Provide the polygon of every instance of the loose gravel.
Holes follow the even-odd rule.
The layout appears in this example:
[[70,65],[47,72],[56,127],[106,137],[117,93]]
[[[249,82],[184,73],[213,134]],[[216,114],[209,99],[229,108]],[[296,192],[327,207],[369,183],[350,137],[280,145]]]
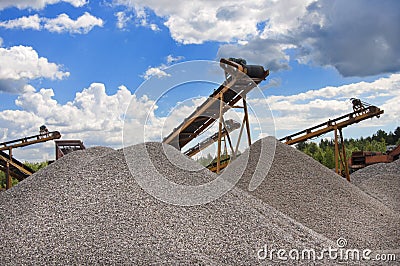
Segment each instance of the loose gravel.
[[[277,141],[272,137],[268,137],[255,143],[241,156],[226,169],[226,173],[233,175],[246,167],[243,177],[238,183],[238,187],[247,192],[251,179],[263,180],[257,188],[249,193],[309,228],[333,240],[342,237],[346,238],[349,247],[366,248],[377,250],[398,250],[400,241],[400,216],[379,201],[371,197],[349,182],[310,157],[290,146]],[[250,159],[248,163],[245,158],[250,151]],[[272,165],[268,172],[268,163],[273,160]],[[276,144],[275,155],[272,149]],[[265,152],[260,156],[263,147]],[[258,159],[261,163],[257,166]]]
[[381,163],[368,166],[355,172],[351,175],[352,183],[354,184],[366,193],[372,197],[380,201],[390,208],[396,211],[396,212],[400,212],[400,160],[397,160],[391,163]]
[[[165,264],[174,265],[179,264],[224,265],[265,263],[269,265],[269,260],[260,261],[257,257],[257,251],[266,244],[271,248],[313,248],[317,250],[334,245],[332,241],[297,222],[244,191],[234,188],[222,197],[208,204],[190,207],[177,206],[164,203],[147,194],[136,182],[136,178],[145,177],[152,174],[148,167],[150,163],[144,156],[148,149],[154,167],[168,178],[182,184],[189,184],[206,182],[217,177],[206,170],[193,171],[178,169],[159,151],[169,148],[169,157],[182,162],[191,169],[199,169],[198,164],[188,159],[171,147],[157,143],[149,143],[132,146],[126,149],[127,158],[137,165],[132,174],[129,170],[122,150],[116,151],[105,148],[97,148],[71,153],[33,175],[13,188],[0,194],[0,265],[97,264]],[[301,261],[297,263],[308,265],[310,261]],[[321,264],[335,263],[325,260]]]

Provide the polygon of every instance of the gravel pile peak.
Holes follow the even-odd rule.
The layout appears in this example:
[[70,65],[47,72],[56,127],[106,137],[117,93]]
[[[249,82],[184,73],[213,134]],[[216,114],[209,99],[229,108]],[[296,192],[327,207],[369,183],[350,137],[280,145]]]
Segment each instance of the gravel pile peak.
[[[314,248],[318,250],[328,246],[335,246],[332,241],[297,222],[242,190],[235,188],[217,200],[207,204],[191,207],[184,207],[167,204],[155,199],[138,186],[135,178],[152,173],[145,166],[150,164],[143,156],[144,149],[148,150],[152,161],[163,174],[176,181],[185,184],[191,184],[195,178],[201,179],[200,183],[215,178],[215,175],[204,170],[194,171],[183,170],[173,165],[162,153],[163,145],[159,143],[149,143],[131,146],[124,151],[120,150],[116,151],[105,148],[98,148],[72,153],[57,161],[6,192],[0,193],[0,254],[0,265],[94,264],[185,264],[227,265],[259,263],[256,252],[266,244],[274,248]],[[179,152],[170,150],[169,157],[183,162],[194,169],[199,168],[196,162],[189,160]],[[137,165],[136,171],[130,172],[124,156],[125,151]],[[328,261],[321,261],[325,264],[333,263]],[[308,261],[300,262],[307,265]],[[269,264],[268,260],[263,262]]]
[[[288,145],[281,143],[271,136],[255,142],[243,155],[249,155],[249,163],[240,157],[225,170],[232,175],[246,167],[243,177],[237,186],[247,192],[252,178],[264,181],[250,194],[260,199],[265,203],[315,231],[333,240],[343,237],[347,239],[349,246],[379,250],[395,250],[399,248],[400,238],[400,216],[377,200],[369,196],[354,185],[350,183],[307,155]],[[272,160],[272,165],[268,172],[268,164]],[[272,145],[276,145],[275,152]],[[261,163],[256,165],[259,159]],[[262,162],[267,162],[264,166]]]
[[351,175],[352,183],[354,184],[366,193],[372,197],[380,201],[388,207],[392,209],[397,212],[400,212],[400,160],[397,160],[390,163],[384,163],[374,164],[366,167],[355,172]]

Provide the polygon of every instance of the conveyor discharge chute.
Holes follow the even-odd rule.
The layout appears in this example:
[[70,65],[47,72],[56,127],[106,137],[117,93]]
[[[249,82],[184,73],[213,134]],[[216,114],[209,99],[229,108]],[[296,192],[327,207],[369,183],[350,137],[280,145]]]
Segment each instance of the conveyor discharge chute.
[[220,114],[220,98],[224,104],[223,113],[224,113],[230,109],[250,91],[255,87],[269,75],[269,71],[264,69],[262,66],[250,65],[246,65],[244,60],[240,59],[220,59],[220,66],[224,69],[226,79],[208,98],[205,102],[201,105],[164,139],[163,142],[171,145],[180,150],[189,142],[198,136],[219,118]]

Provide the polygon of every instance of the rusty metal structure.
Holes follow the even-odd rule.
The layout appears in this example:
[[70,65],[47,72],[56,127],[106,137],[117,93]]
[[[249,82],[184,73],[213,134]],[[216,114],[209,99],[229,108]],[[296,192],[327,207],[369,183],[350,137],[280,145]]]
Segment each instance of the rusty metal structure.
[[399,145],[392,150],[389,150],[385,153],[380,152],[364,151],[354,151],[348,161],[349,166],[351,170],[355,171],[357,170],[376,163],[389,163],[394,161],[395,160],[399,159],[400,151],[400,145]]
[[[42,126],[41,129],[40,134],[18,139],[4,142],[0,144],[0,170],[6,173],[6,189],[12,188],[12,177],[20,181],[33,174],[33,170],[26,166],[22,163],[13,157],[13,149],[27,146],[52,140],[61,138],[61,134],[57,131],[49,132],[47,130],[42,130]],[[8,154],[4,152],[8,150]]]
[[280,140],[289,145],[291,145],[311,139],[333,131],[334,133],[335,153],[335,169],[336,173],[340,174],[350,181],[350,178],[348,162],[346,155],[342,129],[346,127],[360,122],[367,119],[375,117],[379,118],[384,111],[377,107],[361,101],[361,100],[352,98],[351,100],[353,105],[353,112],[328,121],[324,123],[315,126],[290,135],[280,139]]
[[[216,120],[219,123],[217,140],[218,144],[217,157],[217,165],[215,172],[219,173],[223,166],[221,163],[221,155],[222,139],[225,134],[234,156],[238,148],[241,137],[245,127],[247,134],[248,144],[251,145],[250,127],[246,99],[246,94],[254,88],[269,75],[269,70],[265,70],[263,66],[255,65],[247,65],[246,60],[233,58],[225,59],[220,59],[220,67],[225,71],[225,81],[210,95],[206,101],[202,104],[163,140],[163,142],[171,145],[180,150],[187,144],[209,128]],[[244,111],[244,115],[236,150],[235,151],[224,120],[223,116],[230,108],[242,108]],[[235,105],[240,101],[244,104],[240,106]]]
[[78,150],[82,150],[86,148],[81,140],[56,140],[55,143],[55,148],[56,160],[60,159],[60,158],[69,153]]
[[[219,132],[216,132],[211,136],[184,152],[184,154],[190,157],[194,156],[202,150],[208,147],[214,143],[218,141]],[[224,127],[222,131],[222,138],[224,138],[230,133],[235,130],[240,128],[241,127],[240,123],[231,119],[224,121],[225,122]]]

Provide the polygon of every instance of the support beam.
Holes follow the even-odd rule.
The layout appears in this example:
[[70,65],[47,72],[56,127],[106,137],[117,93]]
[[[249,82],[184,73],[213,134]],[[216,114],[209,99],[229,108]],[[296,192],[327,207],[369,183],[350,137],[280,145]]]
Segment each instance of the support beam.
[[341,140],[342,156],[341,155],[342,161],[342,165],[344,170],[344,174],[348,182],[349,181],[350,183],[350,176],[349,172],[347,159],[345,147],[344,140],[342,132],[342,129],[339,129],[340,138]]
[[335,171],[337,174],[341,174],[339,172],[339,155],[338,138],[337,130],[336,126],[334,130],[334,134],[335,144],[334,142],[335,147],[335,151],[334,155],[335,159]]
[[246,127],[248,142],[249,147],[251,144],[251,140],[250,127],[248,115],[248,110],[246,100],[246,96],[244,96],[243,99],[244,114],[246,125]]
[[235,154],[238,154],[239,147],[243,132],[245,125],[245,123],[246,119],[244,115],[243,119],[239,135],[236,146]]
[[219,124],[218,141],[217,159],[217,174],[219,174],[220,170],[221,148],[222,128],[223,110],[223,93],[221,93],[220,98],[220,107],[219,120]]
[[236,157],[236,156],[232,143],[229,133],[229,129],[228,131],[227,127],[225,123],[225,121],[222,117],[223,124],[226,134],[227,139],[230,147],[231,148],[231,152],[234,160]]
[[12,180],[10,172],[10,165],[8,161],[6,164],[6,189],[10,189],[12,186]]

